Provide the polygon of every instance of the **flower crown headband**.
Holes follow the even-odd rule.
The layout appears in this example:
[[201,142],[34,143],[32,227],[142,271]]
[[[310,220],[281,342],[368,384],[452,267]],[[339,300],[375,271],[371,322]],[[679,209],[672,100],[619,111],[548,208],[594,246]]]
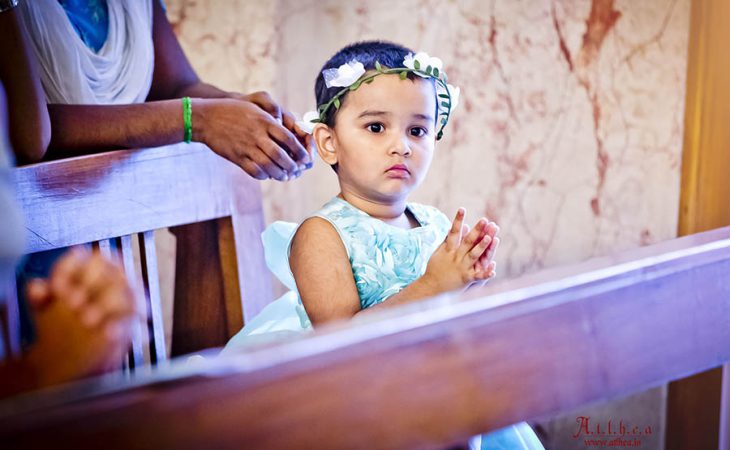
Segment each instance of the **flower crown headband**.
[[424,78],[431,78],[435,80],[438,108],[437,122],[439,126],[436,136],[437,141],[442,138],[444,128],[448,122],[451,114],[458,104],[460,89],[447,83],[446,73],[442,69],[442,61],[436,57],[431,57],[423,51],[414,55],[410,53],[403,59],[403,67],[389,68],[384,67],[376,60],[375,65],[375,72],[363,77],[366,71],[362,63],[354,59],[336,68],[327,69],[322,72],[326,87],[344,87],[338,92],[326,103],[319,106],[317,111],[312,111],[305,113],[302,120],[298,123],[302,129],[311,133],[316,123],[324,123],[329,109],[333,106],[339,110],[341,103],[341,99],[347,92],[356,90],[364,83],[371,83],[375,77],[384,74],[398,74],[402,80],[406,78],[409,72]]

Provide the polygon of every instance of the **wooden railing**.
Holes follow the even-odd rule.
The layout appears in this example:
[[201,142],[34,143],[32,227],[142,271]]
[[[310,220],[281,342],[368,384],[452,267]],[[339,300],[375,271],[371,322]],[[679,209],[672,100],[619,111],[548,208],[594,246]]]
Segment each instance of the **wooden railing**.
[[386,311],[363,320],[329,326],[308,337],[198,364],[178,362],[131,381],[99,380],[52,392],[31,395],[0,403],[0,440],[5,448],[33,448],[60,442],[72,448],[126,448],[417,449],[442,448],[471,436],[523,420],[550,416],[587,404],[609,400],[729,363],[730,347],[730,227],[652,245],[615,256],[551,270],[500,283],[454,297],[445,296]]

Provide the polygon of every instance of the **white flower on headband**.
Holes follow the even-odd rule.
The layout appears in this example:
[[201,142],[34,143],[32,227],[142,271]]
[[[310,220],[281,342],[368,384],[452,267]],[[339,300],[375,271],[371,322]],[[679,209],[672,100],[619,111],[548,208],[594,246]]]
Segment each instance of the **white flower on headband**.
[[426,78],[430,76],[430,75],[425,74],[427,68],[438,69],[437,73],[442,71],[443,63],[438,57],[430,57],[426,52],[419,52],[414,55],[410,53],[406,56],[403,62],[404,66],[415,71],[416,75]]
[[354,59],[336,69],[333,68],[327,69],[322,72],[325,83],[328,88],[333,87],[348,87],[360,78],[366,71],[362,63]]
[[309,111],[304,114],[302,120],[296,122],[300,129],[310,134],[312,134],[316,122],[312,122],[319,119],[319,113],[316,111]]
[[452,85],[448,83],[448,88],[451,95],[451,99],[450,97],[451,102],[450,111],[452,112],[455,110],[459,103],[460,93],[460,88]]

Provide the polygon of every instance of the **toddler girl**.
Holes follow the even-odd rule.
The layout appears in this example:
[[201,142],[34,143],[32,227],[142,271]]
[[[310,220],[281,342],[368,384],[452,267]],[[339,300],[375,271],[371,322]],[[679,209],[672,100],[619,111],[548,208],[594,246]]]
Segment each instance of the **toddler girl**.
[[[422,182],[430,166],[436,141],[440,138],[458,99],[459,89],[448,84],[441,60],[422,53],[415,54],[400,45],[377,41],[352,44],[337,52],[325,65],[317,78],[315,88],[318,110],[305,115],[304,124],[312,133],[320,158],[332,167],[339,181],[340,193],[299,225],[275,222],[263,234],[267,264],[291,291],[267,307],[230,341],[225,351],[308,331],[320,324],[414,301],[484,283],[495,275],[494,254],[499,244],[497,225],[481,217],[471,230],[464,222],[464,211],[461,207],[452,221],[434,207],[407,202],[408,194]],[[473,448],[543,448],[532,430],[524,423],[470,441]]]

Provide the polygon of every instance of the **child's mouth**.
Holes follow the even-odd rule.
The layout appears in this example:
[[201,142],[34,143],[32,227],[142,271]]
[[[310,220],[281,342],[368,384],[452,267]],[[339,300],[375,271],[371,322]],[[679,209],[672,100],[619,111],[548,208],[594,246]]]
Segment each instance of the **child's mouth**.
[[401,177],[409,176],[410,172],[407,167],[403,164],[397,164],[387,169],[386,173],[387,173],[394,176]]

